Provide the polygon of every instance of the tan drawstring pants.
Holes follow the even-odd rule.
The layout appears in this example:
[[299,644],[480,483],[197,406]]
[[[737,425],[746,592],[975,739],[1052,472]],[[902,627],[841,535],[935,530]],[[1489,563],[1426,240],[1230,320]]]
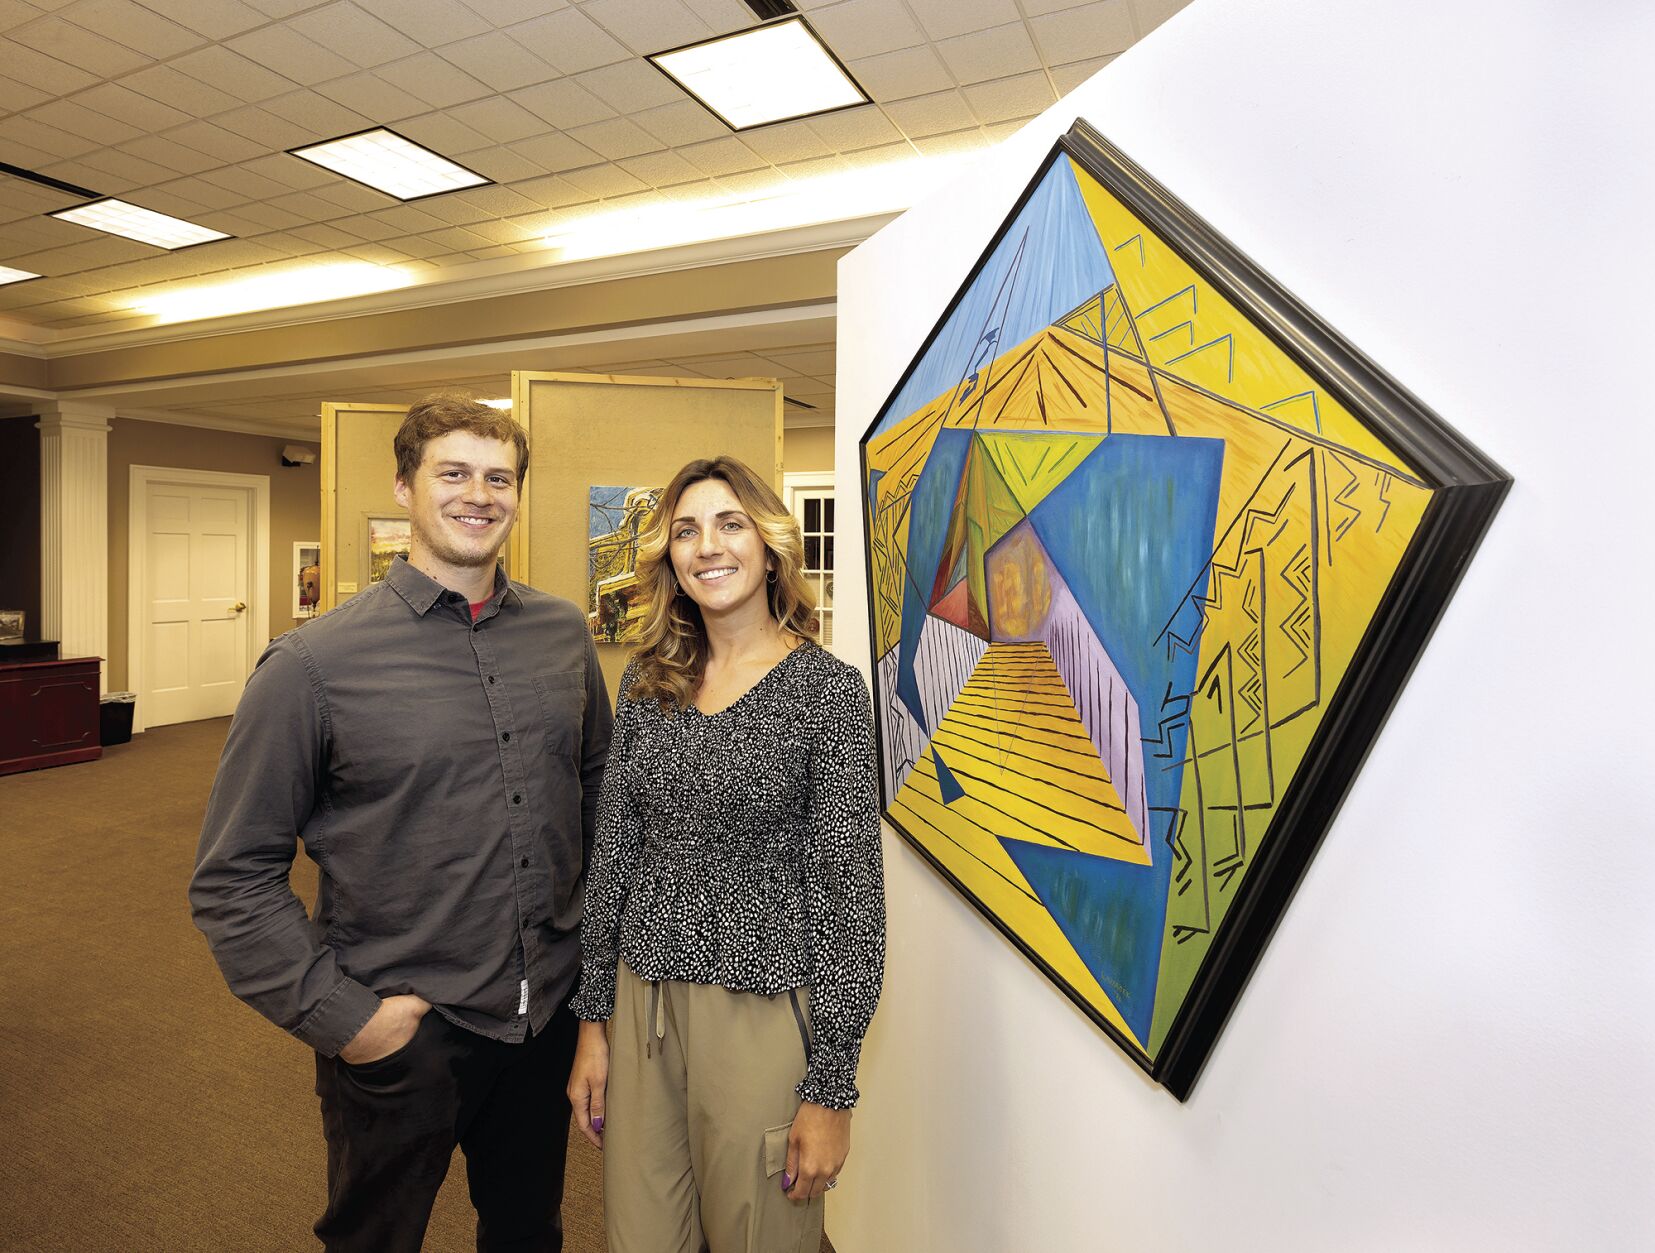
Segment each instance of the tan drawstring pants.
[[789,1201],[781,1189],[790,1127],[800,1102],[794,1089],[806,1071],[809,1042],[807,989],[768,997],[675,980],[646,985],[623,962],[619,970],[603,1135],[604,1199],[610,1253],[816,1253],[823,1234],[823,1200]]

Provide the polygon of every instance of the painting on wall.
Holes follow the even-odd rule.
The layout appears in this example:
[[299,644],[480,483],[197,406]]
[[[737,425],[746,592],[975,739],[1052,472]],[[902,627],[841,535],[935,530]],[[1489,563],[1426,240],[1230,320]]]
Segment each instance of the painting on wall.
[[317,614],[320,602],[320,541],[300,541],[294,543],[293,559],[294,577],[292,588],[292,616],[296,619],[309,619]]
[[637,641],[645,606],[640,599],[636,573],[639,540],[660,497],[660,487],[591,486],[589,492],[588,622],[593,638],[600,643],[630,644]]
[[19,609],[0,609],[0,643],[22,643],[25,639],[25,631],[26,611]]
[[1186,1098],[1249,973],[1511,480],[1083,122],[1051,153],[867,431],[861,449],[884,814],[906,839],[1157,1081]]
[[364,585],[383,581],[393,559],[399,555],[406,558],[410,551],[411,540],[410,521],[406,515],[370,515],[366,517],[363,549],[367,564]]

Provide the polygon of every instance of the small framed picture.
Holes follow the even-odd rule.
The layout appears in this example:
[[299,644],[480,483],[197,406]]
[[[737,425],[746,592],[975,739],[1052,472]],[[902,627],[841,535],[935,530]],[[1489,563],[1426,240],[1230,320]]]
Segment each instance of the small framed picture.
[[24,641],[25,631],[25,611],[20,609],[0,609],[0,643],[20,643]]
[[293,559],[294,575],[292,591],[292,616],[296,619],[307,619],[316,616],[320,599],[320,541],[301,541],[294,543]]
[[366,568],[363,587],[383,580],[393,559],[398,555],[408,556],[411,543],[410,521],[406,515],[368,515],[365,520],[364,552]]

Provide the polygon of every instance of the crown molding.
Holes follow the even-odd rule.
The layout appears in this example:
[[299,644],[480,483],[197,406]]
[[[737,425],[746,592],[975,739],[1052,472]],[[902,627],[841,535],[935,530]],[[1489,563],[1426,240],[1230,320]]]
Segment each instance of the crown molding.
[[311,421],[206,416],[122,406],[116,420],[132,420],[277,438],[297,439],[314,443],[320,439],[320,415]]

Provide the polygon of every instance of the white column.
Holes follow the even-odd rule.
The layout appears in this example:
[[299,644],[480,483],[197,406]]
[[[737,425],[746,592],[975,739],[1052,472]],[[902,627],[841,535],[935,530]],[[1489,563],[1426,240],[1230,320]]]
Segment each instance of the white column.
[[95,656],[106,659],[100,670],[100,691],[107,688],[108,613],[107,438],[113,409],[69,401],[44,403],[37,425],[40,432],[42,580],[41,638],[59,640],[61,658]]

